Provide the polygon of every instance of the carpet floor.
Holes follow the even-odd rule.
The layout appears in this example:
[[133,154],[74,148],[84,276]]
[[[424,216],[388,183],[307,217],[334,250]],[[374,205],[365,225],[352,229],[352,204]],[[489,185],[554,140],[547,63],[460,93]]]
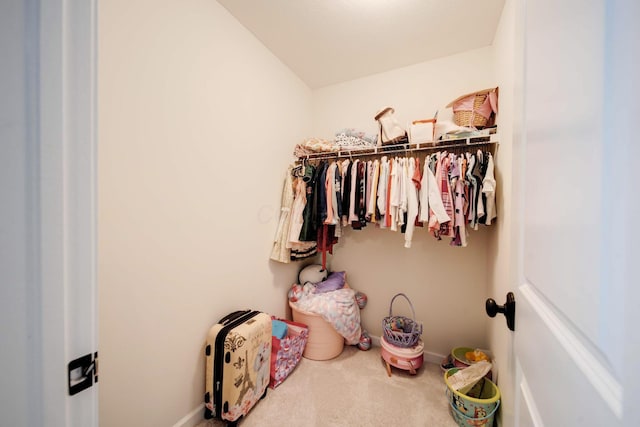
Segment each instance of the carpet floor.
[[[392,377],[387,376],[384,362],[381,358],[379,346],[362,352],[353,346],[346,346],[340,357],[327,361],[315,361],[303,358],[288,378],[275,389],[268,389],[267,396],[254,407],[248,415],[239,422],[240,427],[281,427],[285,426],[306,427],[401,426],[406,427],[457,427],[448,411],[448,402],[445,395],[446,387],[440,365],[425,362],[416,375],[392,367]],[[196,427],[218,427],[226,424],[213,420],[205,420]]]

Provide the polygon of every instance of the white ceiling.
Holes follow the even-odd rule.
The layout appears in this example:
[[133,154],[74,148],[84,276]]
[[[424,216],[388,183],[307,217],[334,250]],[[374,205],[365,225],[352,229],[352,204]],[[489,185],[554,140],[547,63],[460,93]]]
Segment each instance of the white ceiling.
[[482,47],[491,45],[505,0],[216,0],[224,7],[312,89]]

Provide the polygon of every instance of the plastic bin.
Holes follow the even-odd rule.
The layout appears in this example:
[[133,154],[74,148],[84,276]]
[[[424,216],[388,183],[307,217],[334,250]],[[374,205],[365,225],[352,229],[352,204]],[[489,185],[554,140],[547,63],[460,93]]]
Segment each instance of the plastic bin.
[[[485,377],[477,383],[465,394],[453,389],[448,379],[448,377],[456,373],[460,369],[456,368],[451,368],[444,375],[444,380],[447,385],[450,404],[460,414],[473,419],[481,419],[493,417],[499,404],[501,395],[499,388],[491,381]],[[487,423],[482,425],[491,426],[487,419]],[[454,410],[454,417],[457,421],[459,417],[456,418]],[[469,424],[459,424],[463,426]]]
[[483,427],[492,427],[494,422],[495,415],[498,409],[500,401],[498,401],[492,412],[483,417],[476,418],[467,416],[459,411],[456,407],[453,402],[450,402],[450,412],[452,416],[456,422],[460,427],[476,426]]

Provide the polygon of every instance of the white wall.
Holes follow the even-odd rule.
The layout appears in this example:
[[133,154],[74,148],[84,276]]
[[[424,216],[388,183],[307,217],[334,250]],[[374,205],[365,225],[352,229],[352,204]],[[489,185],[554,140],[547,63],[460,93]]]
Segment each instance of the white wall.
[[268,260],[276,225],[285,169],[292,156],[293,144],[309,134],[311,126],[311,91],[215,1],[117,0],[99,3],[99,237],[100,360],[100,426],[170,426],[203,403],[204,369],[203,345],[208,328],[229,311],[248,307],[284,316],[287,290],[296,277],[299,265],[281,265]]
[[[425,350],[440,355],[446,354],[455,346],[487,347],[487,317],[484,311],[487,288],[488,247],[491,234],[496,232],[494,226],[470,232],[468,248],[450,247],[448,238],[438,242],[423,229],[415,230],[412,249],[403,248],[403,234],[368,227],[361,231],[348,229],[330,257],[329,269],[337,271],[346,269],[350,286],[367,294],[370,302],[361,313],[364,327],[374,335],[382,335],[381,320],[388,314],[391,298],[398,292],[405,292],[413,303],[417,318],[424,323]],[[331,86],[314,91],[313,106],[314,136],[332,138],[335,132],[347,126],[371,132],[376,132],[375,113],[383,106],[394,106],[399,122],[431,117],[440,108],[444,117],[443,107],[458,96],[471,91],[496,86],[493,63],[493,49],[488,47]],[[407,303],[400,299],[393,305],[394,314],[401,313],[410,314]]]
[[313,92],[313,130],[316,137],[332,138],[335,132],[348,126],[374,133],[377,129],[374,117],[376,112],[385,106],[394,106],[397,119],[403,125],[412,120],[423,118],[432,118],[437,109],[442,114],[448,114],[444,107],[452,100],[465,93],[495,85],[493,65],[493,56],[491,46],[414,65],[318,89]]

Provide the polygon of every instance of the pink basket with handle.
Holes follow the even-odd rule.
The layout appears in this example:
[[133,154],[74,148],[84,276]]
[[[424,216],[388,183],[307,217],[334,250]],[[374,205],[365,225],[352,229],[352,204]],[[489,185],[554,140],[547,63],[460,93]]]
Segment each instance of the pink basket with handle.
[[[422,324],[415,320],[415,310],[409,298],[404,293],[398,293],[391,300],[389,312],[389,316],[384,318],[382,322],[383,332],[384,336],[388,343],[396,346],[405,348],[412,347],[418,342],[422,334]],[[413,319],[405,316],[394,316],[392,312],[393,303],[398,296],[404,297],[409,304],[413,315]]]

